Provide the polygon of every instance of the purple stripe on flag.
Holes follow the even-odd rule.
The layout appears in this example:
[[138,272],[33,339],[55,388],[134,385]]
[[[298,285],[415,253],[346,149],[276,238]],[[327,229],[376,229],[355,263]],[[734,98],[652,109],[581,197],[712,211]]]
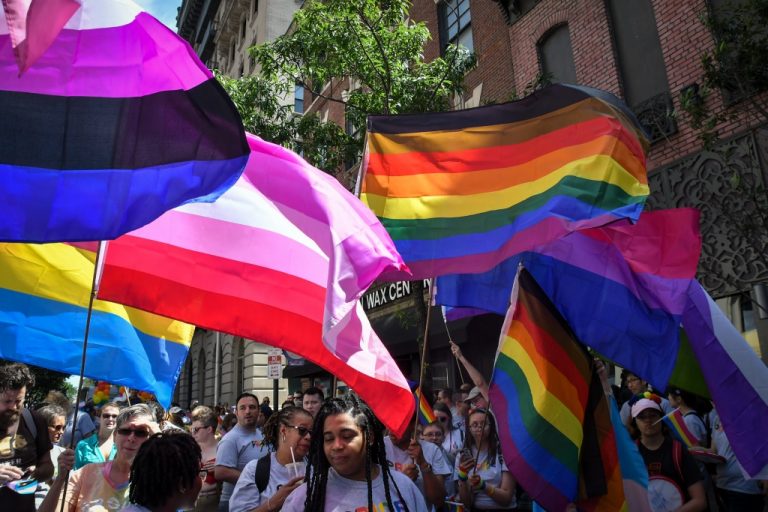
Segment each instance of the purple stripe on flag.
[[694,281],[689,288],[689,302],[683,315],[683,324],[706,381],[731,446],[739,462],[750,475],[755,475],[768,464],[768,438],[765,434],[768,430],[768,404],[765,397],[768,390],[768,370],[703,289],[699,283]]
[[111,98],[138,97],[166,91],[189,90],[211,78],[212,74],[198,59],[189,45],[164,25],[147,13],[139,13],[130,25],[84,30],[64,29],[43,55],[19,78],[9,35],[0,35],[0,90],[58,96],[107,97]]

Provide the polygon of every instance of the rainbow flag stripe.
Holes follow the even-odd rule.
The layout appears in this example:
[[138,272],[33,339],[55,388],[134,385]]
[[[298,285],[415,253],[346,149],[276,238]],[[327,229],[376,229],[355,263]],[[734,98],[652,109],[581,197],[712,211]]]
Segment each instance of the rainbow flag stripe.
[[437,421],[437,419],[431,406],[426,398],[422,393],[420,388],[416,388],[415,394],[417,405],[418,420],[421,425],[425,426]]
[[[0,247],[0,327],[0,358],[24,362],[71,374],[79,374],[84,333],[95,259],[94,244],[81,244],[77,247],[67,244],[24,244],[2,243]],[[166,407],[170,404],[174,387],[186,358],[195,326],[111,302],[96,300],[94,304],[85,370],[87,377],[154,393]]]
[[505,321],[490,387],[490,398],[498,418],[501,447],[511,473],[532,498],[548,510],[563,510],[577,498],[579,485],[579,463],[584,435],[584,425],[592,373],[589,355],[573,337],[567,325],[527,271],[523,269],[519,273],[510,310]]
[[638,219],[649,191],[646,177],[645,138],[634,117],[614,98],[599,90],[556,84],[517,102],[461,111],[403,116],[370,116],[361,197],[381,220],[416,278],[462,272],[486,271],[508,257],[576,229],[601,225],[620,218]]
[[662,418],[663,423],[669,428],[673,436],[684,444],[688,448],[699,445],[699,440],[688,428],[685,422],[684,416],[680,410],[676,409]]

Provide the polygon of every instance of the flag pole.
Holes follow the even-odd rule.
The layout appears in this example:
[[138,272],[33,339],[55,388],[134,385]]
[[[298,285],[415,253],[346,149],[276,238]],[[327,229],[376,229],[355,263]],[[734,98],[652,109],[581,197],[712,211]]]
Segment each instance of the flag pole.
[[[75,444],[75,438],[79,409],[79,399],[83,386],[88,342],[94,301],[98,292],[98,287],[100,280],[103,261],[106,251],[106,242],[100,241],[97,246],[96,257],[94,264],[94,269],[85,326],[79,376],[79,382],[76,397],[76,401],[73,419],[72,434],[69,448],[74,450]],[[68,470],[62,491],[60,512],[64,511],[68,481],[69,470]]]
[[428,338],[430,317],[434,295],[434,277],[429,279],[429,291],[425,326],[423,340],[420,367],[420,373],[416,395],[416,410],[414,416],[414,427],[412,440],[416,440],[416,427],[418,424],[419,409],[421,397],[423,393],[423,383],[428,345]]
[[[453,344],[455,343],[453,339],[449,328],[447,322],[445,311],[441,305],[441,315],[446,333],[448,337],[449,344]],[[453,354],[454,360],[456,364],[458,372],[462,385],[465,383],[459,359],[455,354]]]

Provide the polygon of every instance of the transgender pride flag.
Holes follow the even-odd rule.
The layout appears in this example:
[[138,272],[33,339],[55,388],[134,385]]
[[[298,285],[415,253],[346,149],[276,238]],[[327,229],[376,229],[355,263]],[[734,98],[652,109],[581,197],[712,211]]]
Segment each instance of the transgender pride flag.
[[364,398],[383,422],[396,433],[403,433],[413,413],[414,400],[405,378],[370,325],[358,299],[383,270],[403,271],[404,265],[389,236],[373,214],[332,177],[310,166],[295,153],[248,135],[252,154],[241,179],[214,203],[194,203],[169,211],[155,222],[109,243],[100,293],[100,297],[213,329],[283,348],[310,360],[337,376]]
[[[83,0],[80,4],[65,3],[75,10],[60,32],[49,30],[54,18],[63,23],[54,2],[33,1],[26,17],[26,39],[14,49],[11,33],[18,44],[18,23],[30,1],[3,0],[4,7],[12,14],[17,7],[23,13],[7,16],[0,10],[0,179],[0,240],[14,242],[109,240],[152,221],[167,210],[196,199],[213,200],[237,180],[249,155],[243,128],[233,103],[187,43],[129,0]],[[56,37],[34,63],[20,76],[14,51],[41,49],[33,44],[43,36]]]

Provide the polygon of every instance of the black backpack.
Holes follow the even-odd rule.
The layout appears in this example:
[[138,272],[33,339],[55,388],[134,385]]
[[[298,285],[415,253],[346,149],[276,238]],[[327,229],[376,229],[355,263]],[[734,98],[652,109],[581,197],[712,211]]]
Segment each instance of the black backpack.
[[255,471],[255,482],[260,494],[262,494],[268,485],[270,475],[271,461],[271,454],[268,454],[258,459]]

